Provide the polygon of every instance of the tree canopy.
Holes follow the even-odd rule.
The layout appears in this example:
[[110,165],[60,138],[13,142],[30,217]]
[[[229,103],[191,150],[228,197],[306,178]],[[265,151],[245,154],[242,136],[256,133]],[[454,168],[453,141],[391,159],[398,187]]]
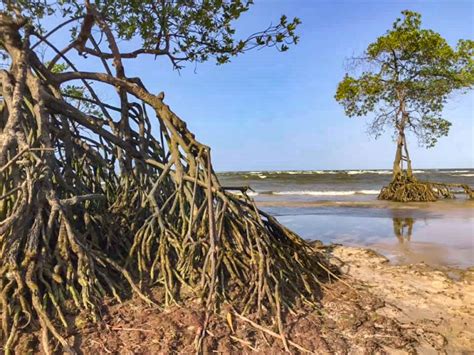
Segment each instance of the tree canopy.
[[0,9],[21,14],[41,27],[44,18],[56,14],[72,20],[71,34],[75,41],[74,46],[84,54],[95,55],[104,58],[112,58],[112,53],[99,53],[96,48],[87,47],[84,43],[94,23],[88,4],[92,5],[118,39],[127,40],[138,38],[139,47],[127,53],[121,53],[121,58],[134,58],[142,54],[150,54],[155,56],[167,56],[175,68],[179,69],[187,62],[203,62],[213,59],[220,65],[229,62],[231,58],[252,49],[263,47],[274,47],[280,51],[287,51],[290,45],[299,41],[295,31],[300,22],[298,18],[290,20],[283,14],[276,24],[242,38],[237,36],[234,24],[253,4],[253,0],[99,0],[92,1],[64,0],[58,1],[38,0],[4,1]]
[[393,24],[392,28],[369,45],[361,57],[353,58],[355,66],[359,71],[357,75],[346,74],[343,80],[339,83],[335,97],[343,106],[347,115],[351,117],[373,115],[369,131],[378,136],[388,127],[394,130],[397,135],[402,126],[416,135],[420,144],[430,148],[435,145],[439,137],[447,135],[451,124],[443,115],[443,108],[450,94],[456,91],[466,91],[474,86],[474,40],[459,40],[455,49],[438,33],[421,27],[421,15],[411,11],[402,11],[403,18],[398,18]]
[[337,88],[335,98],[344,108],[347,116],[371,116],[370,132],[377,137],[389,127],[394,133],[397,143],[392,180],[388,186],[382,188],[378,198],[404,202],[411,201],[434,201],[440,198],[453,197],[450,187],[462,188],[469,196],[473,196],[471,188],[466,185],[454,186],[446,184],[419,181],[414,177],[407,145],[406,132],[412,132],[418,139],[419,144],[428,147],[433,147],[439,138],[448,134],[451,122],[443,117],[443,108],[451,93],[467,91],[474,86],[474,40],[459,40],[455,49],[451,47],[441,35],[429,29],[421,29],[421,14],[407,10],[402,12],[403,18],[398,18],[393,24],[392,28],[369,45],[361,57],[352,59],[356,73],[352,75],[347,73]]

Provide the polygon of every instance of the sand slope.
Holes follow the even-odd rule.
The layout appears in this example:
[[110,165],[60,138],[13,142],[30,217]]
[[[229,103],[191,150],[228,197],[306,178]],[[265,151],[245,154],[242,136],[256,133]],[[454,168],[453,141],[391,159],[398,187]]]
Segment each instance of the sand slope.
[[378,296],[385,302],[385,306],[377,311],[382,314],[394,318],[415,332],[419,337],[420,344],[417,350],[421,353],[433,353],[434,349],[451,354],[470,353],[474,351],[474,269],[463,270],[448,268],[434,268],[422,263],[410,265],[391,265],[386,258],[368,249],[340,246],[327,248],[334,263],[341,265],[343,270],[349,275],[369,287],[372,293]]

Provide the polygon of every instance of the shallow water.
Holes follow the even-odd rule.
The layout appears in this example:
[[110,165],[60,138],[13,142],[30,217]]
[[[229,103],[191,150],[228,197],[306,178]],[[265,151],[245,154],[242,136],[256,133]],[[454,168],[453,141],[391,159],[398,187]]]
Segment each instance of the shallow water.
[[[396,263],[424,262],[431,265],[440,265],[465,268],[474,266],[474,201],[466,200],[463,195],[458,195],[456,200],[431,203],[416,203],[404,204],[378,201],[375,194],[390,177],[387,171],[373,171],[356,173],[348,171],[323,173],[299,172],[278,172],[228,173],[220,177],[224,185],[233,186],[249,185],[256,190],[254,196],[260,208],[274,215],[285,225],[307,239],[320,240],[326,243],[339,243],[347,245],[370,247],[378,251]],[[469,184],[474,187],[474,169],[453,169],[444,171],[433,170],[418,174],[421,179]]]
[[[326,243],[338,243],[355,246],[365,246],[370,247],[383,254],[396,263],[403,263],[424,262],[431,265],[440,265],[467,268],[474,265],[474,216],[472,207],[467,206],[459,211],[433,211],[427,212],[416,208],[403,210],[355,207],[321,207],[290,210],[285,213],[277,215],[278,220],[305,238],[313,240],[320,240]],[[271,213],[272,208],[262,207]]]

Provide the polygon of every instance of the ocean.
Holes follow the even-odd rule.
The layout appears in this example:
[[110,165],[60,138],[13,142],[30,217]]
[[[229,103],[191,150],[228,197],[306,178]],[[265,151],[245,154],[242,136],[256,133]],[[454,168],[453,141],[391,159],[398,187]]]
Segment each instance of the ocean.
[[[298,171],[260,171],[238,172],[227,172],[219,173],[219,177],[223,186],[249,186],[255,191],[248,194],[263,197],[270,195],[273,197],[284,196],[304,198],[304,196],[314,196],[326,199],[338,199],[342,196],[352,196],[361,197],[365,195],[377,195],[381,187],[389,182],[392,174],[390,170],[318,170]],[[428,169],[426,170],[414,170],[414,174],[421,180],[435,181],[439,182],[468,184],[474,187],[474,169]]]
[[[390,182],[391,170],[373,170],[336,170],[224,172],[218,174],[221,184],[229,187],[248,186],[253,190],[247,193],[254,198],[260,208],[272,214],[282,223],[308,240],[319,240],[327,244],[334,243],[373,248],[396,263],[424,262],[431,265],[438,265],[464,268],[474,266],[474,201],[467,199],[465,195],[459,191],[454,200],[445,200],[432,203],[412,203],[406,204],[376,200],[381,187]],[[474,185],[474,169],[426,169],[413,171],[419,180]]]

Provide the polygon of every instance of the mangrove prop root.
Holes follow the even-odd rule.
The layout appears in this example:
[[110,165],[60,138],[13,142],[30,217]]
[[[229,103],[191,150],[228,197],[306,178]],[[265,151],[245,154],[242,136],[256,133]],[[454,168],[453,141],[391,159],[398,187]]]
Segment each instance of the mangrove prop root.
[[462,184],[454,184],[420,181],[412,175],[401,172],[393,178],[389,185],[383,187],[377,199],[386,200],[390,200],[400,202],[432,202],[440,199],[455,198],[453,189],[461,189],[468,195],[470,199],[474,199],[474,192],[468,185]]
[[[240,315],[257,314],[262,323],[280,333],[285,348],[295,345],[284,336],[282,316],[300,303],[316,303],[321,280],[326,274],[324,258],[315,252],[299,237],[281,225],[271,216],[257,209],[246,193],[236,195],[221,187],[212,167],[210,149],[197,141],[184,122],[163,102],[164,94],[151,94],[138,79],[127,79],[114,38],[101,16],[91,8],[88,16],[94,16],[98,28],[87,35],[104,67],[104,72],[81,71],[66,56],[74,45],[58,51],[43,35],[8,14],[0,14],[0,46],[10,60],[9,69],[0,71],[0,342],[6,355],[11,353],[22,331],[39,330],[41,347],[45,353],[51,353],[58,344],[67,352],[73,353],[68,334],[81,325],[84,314],[92,321],[99,319],[101,303],[107,295],[119,301],[133,292],[151,303],[145,289],[152,286],[162,287],[162,299],[152,300],[164,307],[189,296],[201,299],[208,320],[209,313],[219,311],[220,304],[229,303]],[[50,48],[56,58],[46,67],[29,44],[32,38]],[[114,75],[93,35],[104,37],[113,53]],[[91,83],[99,84],[106,96],[117,92],[116,102],[102,100]],[[58,73],[51,69],[57,60],[65,61],[70,71]],[[66,88],[72,83],[85,89],[84,96]],[[195,343],[199,347],[206,332],[204,328]],[[158,129],[158,139],[152,133],[152,119]],[[82,37],[80,47],[88,41]]]

